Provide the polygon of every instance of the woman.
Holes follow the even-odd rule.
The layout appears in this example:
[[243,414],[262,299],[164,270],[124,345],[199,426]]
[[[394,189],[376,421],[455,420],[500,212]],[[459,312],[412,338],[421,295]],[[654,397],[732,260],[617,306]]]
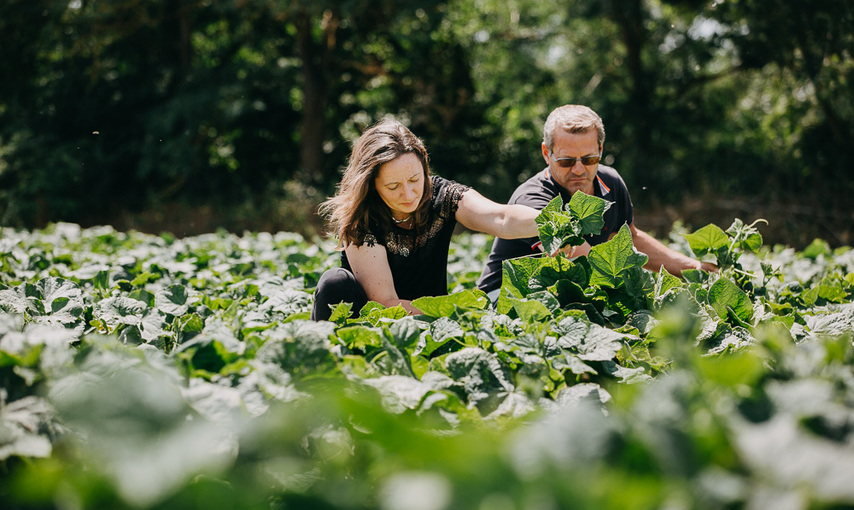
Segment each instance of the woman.
[[450,241],[457,221],[469,229],[505,238],[537,236],[536,210],[523,205],[503,205],[493,202],[467,186],[430,174],[427,152],[422,141],[400,122],[384,119],[370,128],[355,142],[348,166],[335,195],[320,206],[321,213],[330,219],[332,230],[338,237],[338,249],[343,249],[342,266],[325,272],[318,282],[311,319],[326,320],[331,316],[331,308],[343,301],[353,304],[352,312],[355,317],[369,299],[388,307],[400,305],[412,315],[421,312],[410,303],[417,297],[447,294],[447,263]]

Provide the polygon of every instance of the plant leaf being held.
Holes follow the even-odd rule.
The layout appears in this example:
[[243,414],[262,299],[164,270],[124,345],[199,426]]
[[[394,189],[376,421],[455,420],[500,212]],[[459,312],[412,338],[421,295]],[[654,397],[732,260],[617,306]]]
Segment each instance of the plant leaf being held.
[[578,246],[584,243],[583,235],[599,234],[604,226],[604,213],[612,203],[601,198],[581,193],[575,193],[568,204],[564,205],[562,198],[558,195],[540,212],[536,219],[538,226],[539,237],[543,245],[543,251],[549,255],[568,245]]

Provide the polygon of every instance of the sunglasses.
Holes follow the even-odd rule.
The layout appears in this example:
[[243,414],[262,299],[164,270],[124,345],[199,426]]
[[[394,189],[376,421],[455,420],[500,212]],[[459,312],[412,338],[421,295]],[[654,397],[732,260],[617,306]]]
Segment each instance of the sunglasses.
[[579,158],[572,157],[560,158],[555,158],[554,154],[550,151],[549,152],[551,157],[561,168],[569,168],[574,167],[577,161],[581,161],[582,165],[589,166],[600,163],[601,155],[593,155],[583,156]]

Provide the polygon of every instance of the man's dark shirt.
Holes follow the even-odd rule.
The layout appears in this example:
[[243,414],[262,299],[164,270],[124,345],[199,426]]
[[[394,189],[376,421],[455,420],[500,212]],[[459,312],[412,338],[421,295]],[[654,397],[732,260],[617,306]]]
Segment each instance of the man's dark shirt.
[[[600,234],[584,237],[591,246],[605,242],[625,224],[631,224],[633,220],[633,207],[627,187],[617,171],[610,167],[599,165],[596,179],[594,181],[594,195],[614,203],[604,213],[604,226]],[[518,239],[506,239],[496,238],[487,262],[478,281],[478,288],[486,292],[501,288],[502,262],[508,259],[533,255],[541,253],[538,237]],[[560,193],[565,204],[569,202],[571,194],[554,182],[547,168],[520,185],[513,194],[508,203],[525,205],[541,210]]]

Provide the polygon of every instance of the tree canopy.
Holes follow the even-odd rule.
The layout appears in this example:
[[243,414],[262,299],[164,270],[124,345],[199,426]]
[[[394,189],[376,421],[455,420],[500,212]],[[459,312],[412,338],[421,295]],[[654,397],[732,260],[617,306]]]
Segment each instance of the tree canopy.
[[36,227],[58,220],[87,224],[108,223],[121,215],[163,209],[175,203],[241,211],[269,217],[277,204],[303,198],[308,207],[333,192],[353,140],[368,125],[387,115],[398,117],[426,141],[435,172],[473,186],[494,200],[505,201],[517,184],[542,168],[539,146],[543,120],[554,107],[568,103],[588,104],[602,116],[606,124],[605,162],[618,168],[628,183],[637,207],[683,203],[691,197],[796,204],[789,212],[811,216],[815,231],[792,233],[791,242],[807,243],[816,235],[837,244],[851,241],[846,199],[854,190],[850,169],[854,160],[854,30],[854,4],[832,0],[777,2],[766,0],[570,0],[557,6],[531,0],[332,1],[282,0],[203,2],[184,0],[76,0],[66,3],[43,0],[7,0],[0,8],[0,177],[0,225]]

